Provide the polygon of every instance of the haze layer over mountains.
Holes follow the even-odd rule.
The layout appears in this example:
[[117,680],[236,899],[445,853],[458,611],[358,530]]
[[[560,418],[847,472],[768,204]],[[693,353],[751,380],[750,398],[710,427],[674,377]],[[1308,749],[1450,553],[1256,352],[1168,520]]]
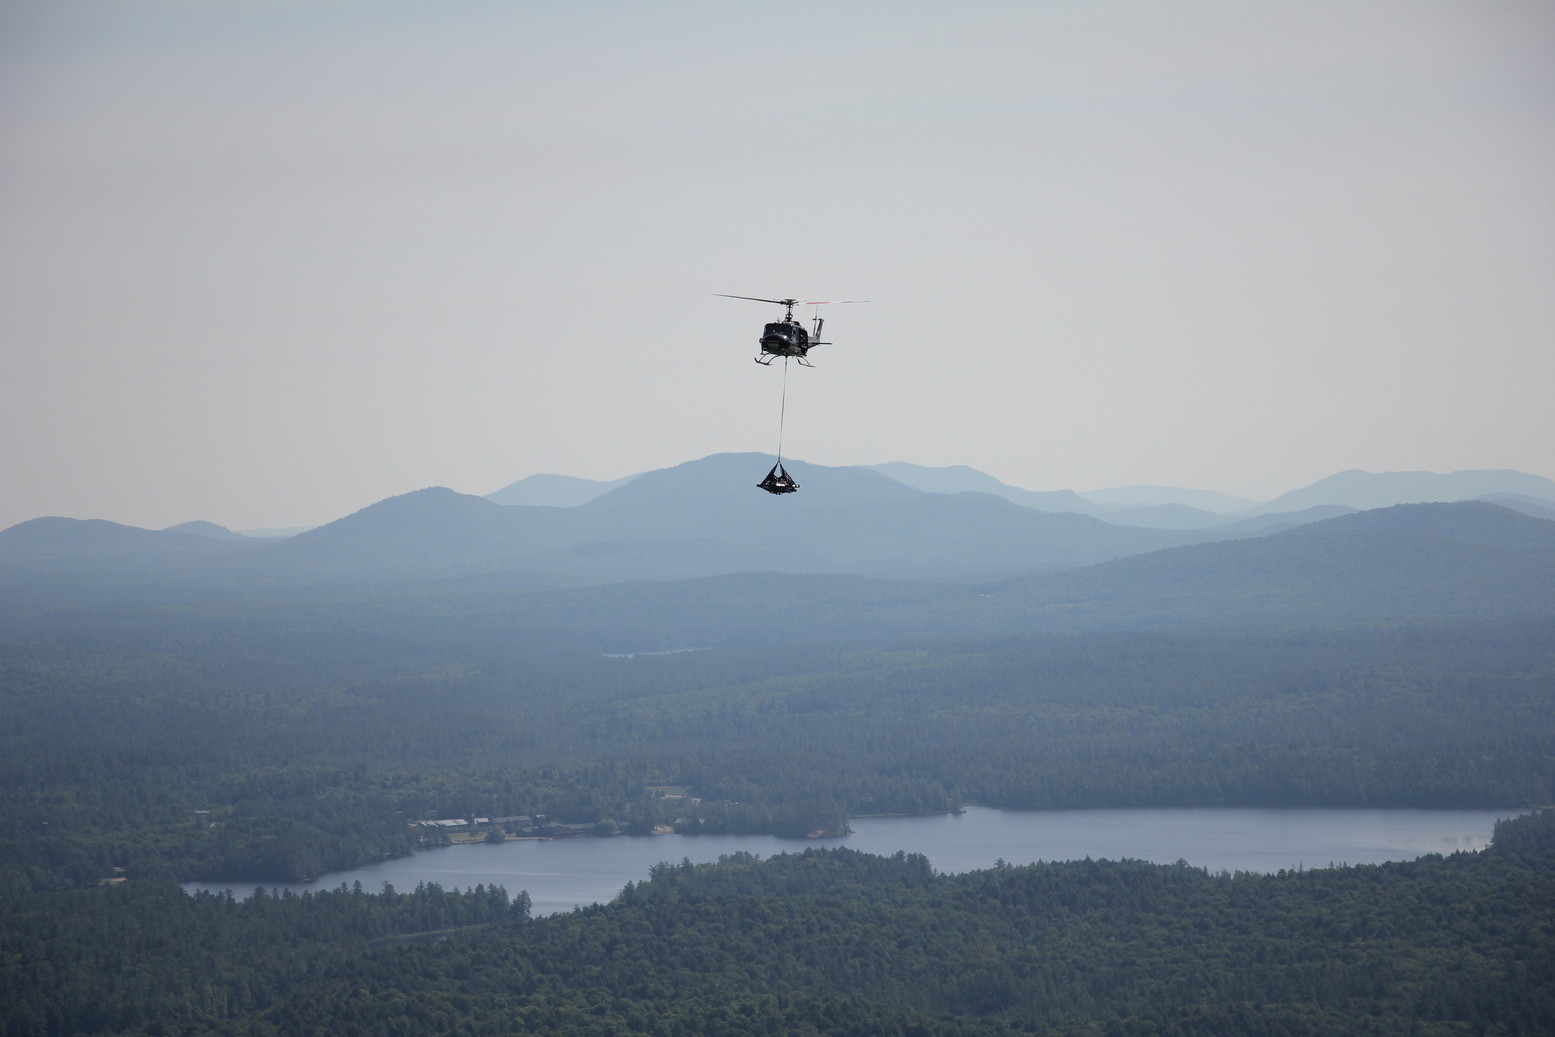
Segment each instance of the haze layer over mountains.
[[1089,493],[1037,493],[1010,487],[970,468],[928,468],[900,463],[839,468],[789,463],[802,492],[774,500],[753,487],[769,460],[755,454],[722,454],[604,484],[556,476],[534,476],[483,498],[434,487],[386,499],[322,527],[284,538],[246,538],[198,520],[158,532],[97,520],[39,518],[0,531],[0,609],[24,628],[51,606],[83,603],[407,591],[468,613],[493,616],[492,636],[517,628],[632,650],[659,650],[759,636],[794,638],[859,633],[1050,631],[1164,626],[1423,619],[1547,618],[1555,610],[1555,482],[1517,472],[1339,474],[1264,503],[1166,487],[1133,487]]

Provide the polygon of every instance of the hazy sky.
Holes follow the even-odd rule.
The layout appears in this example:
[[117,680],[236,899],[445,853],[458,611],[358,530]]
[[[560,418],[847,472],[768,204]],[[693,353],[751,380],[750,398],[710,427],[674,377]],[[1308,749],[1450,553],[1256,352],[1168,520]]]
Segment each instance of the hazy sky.
[[693,2],[0,0],[0,527],[48,513],[158,527],[198,518],[241,529],[323,523],[392,494],[437,484],[480,495],[540,471],[606,479],[724,451],[775,450],[782,370],[752,364],[760,327],[777,309],[713,294],[872,300],[832,309],[816,370],[790,370],[785,455],[820,463],[967,464],[1031,490],[1165,483],[1267,498],[1340,470],[1511,468],[1555,477],[1555,7],[1546,0],[1035,0],[1020,2]]

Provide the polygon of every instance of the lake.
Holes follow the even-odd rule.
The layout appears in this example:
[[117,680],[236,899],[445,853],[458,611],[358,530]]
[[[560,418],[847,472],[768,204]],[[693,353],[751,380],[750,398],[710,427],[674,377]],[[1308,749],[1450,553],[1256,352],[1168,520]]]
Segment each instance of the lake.
[[[1520,814],[1517,810],[1288,809],[1202,808],[1017,811],[970,807],[958,815],[853,819],[854,832],[846,837],[802,841],[766,836],[679,835],[508,841],[499,845],[476,843],[445,847],[329,875],[313,883],[263,885],[297,891],[330,889],[359,882],[376,893],[386,882],[405,892],[424,881],[461,889],[494,884],[529,892],[536,917],[611,899],[629,882],[646,879],[653,864],[688,859],[701,864],[740,851],[764,856],[801,851],[808,846],[842,846],[887,856],[900,850],[925,855],[940,873],[957,873],[991,867],[1001,858],[1011,864],[1080,859],[1137,859],[1169,864],[1180,859],[1207,869],[1258,872],[1411,859],[1427,854],[1481,849],[1487,845],[1496,819]],[[245,883],[186,883],[185,890],[251,890]]]

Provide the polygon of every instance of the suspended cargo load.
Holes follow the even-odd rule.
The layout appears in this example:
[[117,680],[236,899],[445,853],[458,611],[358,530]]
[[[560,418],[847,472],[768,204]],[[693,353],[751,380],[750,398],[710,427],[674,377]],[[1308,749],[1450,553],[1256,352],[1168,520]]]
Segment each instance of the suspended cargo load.
[[779,460],[757,486],[762,489],[772,494],[783,494],[796,492],[799,486],[787,472]]

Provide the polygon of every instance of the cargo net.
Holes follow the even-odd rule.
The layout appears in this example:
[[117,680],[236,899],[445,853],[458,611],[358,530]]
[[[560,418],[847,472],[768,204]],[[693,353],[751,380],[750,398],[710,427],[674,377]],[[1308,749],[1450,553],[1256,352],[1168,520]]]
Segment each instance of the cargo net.
[[787,472],[780,461],[775,464],[762,481],[757,484],[758,487],[772,494],[783,494],[795,492],[800,487]]

